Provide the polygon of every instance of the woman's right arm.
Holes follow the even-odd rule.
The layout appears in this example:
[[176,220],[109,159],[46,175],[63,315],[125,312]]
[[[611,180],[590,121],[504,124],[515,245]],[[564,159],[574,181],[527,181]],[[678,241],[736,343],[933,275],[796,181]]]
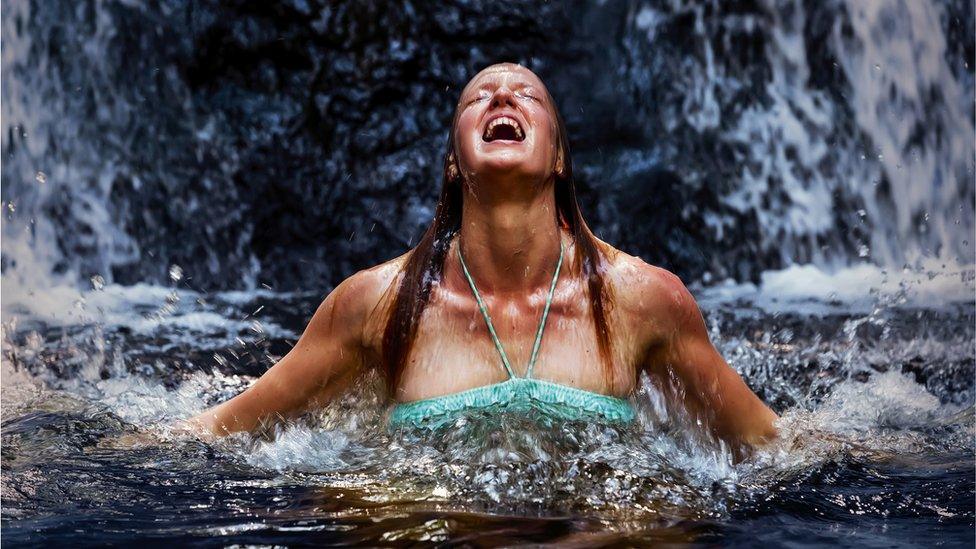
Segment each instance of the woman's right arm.
[[377,303],[383,281],[378,268],[360,272],[345,280],[330,293],[316,311],[298,342],[287,354],[245,391],[233,398],[209,409],[188,421],[193,428],[219,435],[243,431],[252,431],[269,423],[297,416],[306,410],[325,405],[332,396],[349,383],[363,367],[365,352],[364,330],[367,318]]

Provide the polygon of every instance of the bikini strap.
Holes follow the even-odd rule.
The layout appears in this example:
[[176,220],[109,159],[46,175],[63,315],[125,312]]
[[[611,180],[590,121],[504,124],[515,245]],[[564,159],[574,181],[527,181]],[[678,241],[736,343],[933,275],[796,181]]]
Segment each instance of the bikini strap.
[[546,324],[558,279],[563,259],[564,249],[562,243],[560,243],[560,252],[553,277],[551,282],[539,327],[538,327],[533,347],[527,367],[525,376],[527,379],[531,378],[532,373],[538,354],[541,345],[542,337]]
[[[464,274],[472,291],[487,326],[489,333],[500,356],[503,364],[510,378],[517,378],[505,351],[497,335],[486,306],[477,289],[474,281],[467,267],[462,255],[459,241],[457,247],[457,254]],[[563,260],[564,248],[560,243],[560,253],[547,296],[541,320],[538,327],[529,361],[526,370],[526,379],[530,378],[538,353],[558,278]]]

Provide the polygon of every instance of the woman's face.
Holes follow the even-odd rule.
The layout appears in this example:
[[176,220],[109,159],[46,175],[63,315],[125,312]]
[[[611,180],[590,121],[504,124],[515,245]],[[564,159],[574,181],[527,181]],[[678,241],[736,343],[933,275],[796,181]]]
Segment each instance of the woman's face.
[[558,146],[554,116],[554,106],[549,104],[548,94],[540,79],[528,69],[514,64],[492,65],[481,71],[467,85],[460,96],[458,117],[455,132],[455,141],[460,169],[467,179],[484,180],[497,176],[513,177],[517,180],[546,180],[556,168]]

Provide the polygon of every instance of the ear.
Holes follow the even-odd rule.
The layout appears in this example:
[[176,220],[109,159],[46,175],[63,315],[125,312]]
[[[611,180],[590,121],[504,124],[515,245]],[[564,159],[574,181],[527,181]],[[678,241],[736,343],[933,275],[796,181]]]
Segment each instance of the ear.
[[561,146],[557,150],[554,172],[557,176],[561,177],[565,177],[565,167],[563,153]]

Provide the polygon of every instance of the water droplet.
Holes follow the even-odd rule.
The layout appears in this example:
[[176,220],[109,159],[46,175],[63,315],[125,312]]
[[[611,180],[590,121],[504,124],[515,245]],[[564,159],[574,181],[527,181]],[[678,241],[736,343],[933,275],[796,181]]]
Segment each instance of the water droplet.
[[93,275],[90,279],[92,287],[95,291],[99,291],[103,289],[105,285],[105,279],[100,275]]
[[857,211],[857,215],[862,218],[864,218],[866,215],[866,211],[863,209],[858,209]]
[[7,209],[11,212],[15,212],[15,207],[14,203],[10,202],[8,202],[7,205]]
[[35,176],[35,180],[39,183],[44,184],[42,183],[46,183],[47,179],[47,178],[46,174],[42,171],[38,171]]
[[881,68],[880,64],[876,64],[875,63],[874,68],[876,71],[880,71],[881,69]]
[[183,271],[181,267],[177,265],[172,265],[169,269],[169,275],[170,279],[174,282],[179,282],[183,277]]
[[868,257],[870,251],[868,246],[862,244],[858,249],[858,253],[859,257]]

